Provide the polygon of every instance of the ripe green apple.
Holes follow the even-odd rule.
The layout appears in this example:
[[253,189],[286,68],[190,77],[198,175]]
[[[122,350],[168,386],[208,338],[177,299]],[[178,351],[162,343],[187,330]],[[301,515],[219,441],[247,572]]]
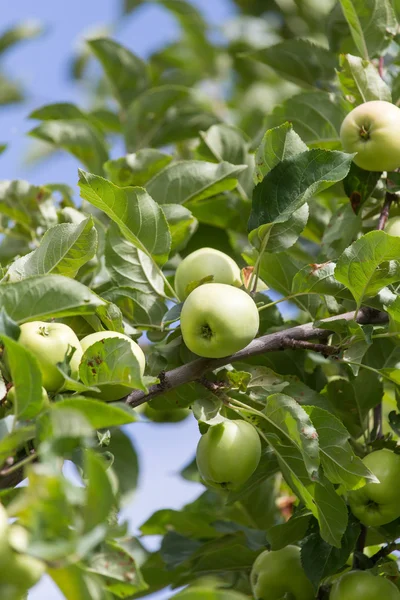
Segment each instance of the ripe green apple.
[[[48,395],[46,390],[43,386],[42,389],[42,399],[41,397],[42,410],[47,407],[48,407],[50,403]],[[13,386],[8,390],[7,395],[7,401],[12,405],[14,405],[15,401],[15,387]]]
[[397,483],[400,477],[400,456],[387,449],[382,449],[371,453],[363,459],[365,465],[376,477],[380,483],[368,483],[363,487],[348,493],[348,501],[353,514],[365,525],[375,527],[383,525],[392,521],[400,516],[400,489]]
[[222,422],[212,426],[208,430],[200,439],[197,447],[196,456],[197,465],[201,476],[208,485],[219,488],[228,489],[236,489],[242,486],[257,468],[261,455],[261,442],[256,429],[250,424],[242,420],[232,420]]
[[400,109],[392,103],[384,101],[370,101],[358,106],[347,115],[342,124],[340,132],[340,136],[344,150],[350,153],[358,152],[353,161],[361,168],[370,171],[392,171],[400,166]]
[[388,220],[385,228],[385,232],[391,236],[400,237],[400,216],[396,216]]
[[[141,375],[143,375],[145,368],[145,356],[140,346],[125,334],[113,331],[100,331],[88,335],[81,340],[81,346],[84,354],[88,348],[97,342],[111,338],[118,338],[123,339],[129,342],[131,346],[132,352],[138,361]],[[101,399],[105,401],[111,401],[120,399],[129,394],[130,388],[124,385],[116,385],[109,384],[101,386],[101,392],[97,394],[90,391],[90,395]]]
[[242,349],[250,343],[256,335],[259,327],[259,315],[256,305],[250,296],[243,290],[224,284],[203,284],[195,289],[186,300],[183,306],[180,319],[183,340],[189,349],[200,356],[211,358],[218,358],[225,357]]
[[400,600],[400,593],[397,587],[390,581],[384,577],[380,576],[375,576],[368,572],[364,571],[352,571],[345,574],[338,580],[334,583],[330,596],[330,600]]
[[[290,545],[276,551],[265,551],[257,557],[252,568],[250,579],[254,597],[258,600],[281,600],[287,597],[294,600],[315,600],[315,593],[313,587],[310,581],[306,576],[301,563],[300,548]],[[356,597],[350,599],[356,600]]]
[[63,375],[56,369],[56,364],[63,361],[67,352],[73,347],[76,348],[70,363],[72,377],[77,379],[82,350],[78,338],[70,327],[62,323],[50,323],[39,321],[35,321],[22,324],[20,336],[18,341],[34,355],[38,361],[41,370],[43,387],[48,391],[53,392],[57,391],[62,387],[64,380]]
[[242,285],[240,269],[233,259],[226,254],[218,250],[211,248],[202,248],[193,252],[184,258],[177,268],[175,276],[175,289],[179,298],[183,301],[189,294],[187,288],[191,283],[197,282],[209,276],[213,276],[212,283],[221,283],[238,287]]

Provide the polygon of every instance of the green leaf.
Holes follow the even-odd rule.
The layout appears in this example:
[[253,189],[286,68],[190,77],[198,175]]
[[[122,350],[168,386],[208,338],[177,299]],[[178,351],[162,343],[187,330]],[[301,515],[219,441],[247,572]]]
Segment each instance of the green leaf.
[[86,502],[83,515],[84,521],[84,530],[87,532],[93,529],[98,525],[102,524],[107,518],[114,504],[114,496],[110,480],[107,471],[107,466],[103,459],[97,454],[90,450],[85,450],[85,459],[84,476],[87,481],[86,492]]
[[50,223],[46,211],[49,201],[51,204],[52,210],[51,225],[54,225],[57,221],[57,215],[50,197],[51,197],[50,191],[46,188],[32,185],[25,181],[21,180],[9,181],[5,180],[0,182],[0,213],[8,217],[19,224],[30,229],[40,226],[49,227]]
[[103,584],[108,591],[118,598],[125,598],[146,590],[148,587],[142,576],[137,564],[134,556],[128,551],[129,547],[127,543],[120,544],[114,541],[104,544],[100,551],[93,555],[90,560],[89,567],[89,571],[103,577]]
[[21,446],[27,442],[35,438],[36,429],[34,425],[18,425],[15,417],[10,415],[0,420],[0,463],[3,464],[6,459],[14,454],[19,448]]
[[293,544],[304,538],[310,522],[311,513],[305,509],[304,509],[299,512],[294,514],[287,522],[280,524],[274,526],[267,531],[267,537],[273,551],[278,550],[290,544]]
[[[323,256],[329,259],[335,259],[356,239],[361,227],[362,222],[360,215],[354,213],[352,206],[348,204],[339,208],[332,216],[330,221],[323,234],[321,246],[323,252]],[[357,198],[357,202],[362,200],[356,191],[353,198]],[[332,267],[332,280],[333,276],[334,264],[330,263]],[[342,287],[336,282],[338,289]]]
[[134,99],[143,91],[150,86],[150,76],[149,69],[145,62],[125,47],[108,38],[98,38],[92,39],[87,42],[93,52],[101,63],[115,95],[122,107],[127,108]]
[[15,417],[19,419],[32,419],[43,410],[42,381],[41,371],[37,359],[32,354],[16,341],[0,332],[0,336],[5,347],[7,366],[8,366],[15,391],[15,396],[13,408]]
[[94,596],[98,600],[111,600],[111,596],[106,593],[99,581],[88,574],[79,566],[73,564],[62,568],[57,569],[49,568],[48,573],[67,600],[93,600]]
[[195,232],[198,226],[198,222],[189,209],[179,204],[163,204],[163,211],[166,217],[169,227],[171,235],[171,254],[178,252],[185,248],[190,239]]
[[278,253],[283,251],[293,246],[297,241],[307,224],[309,216],[309,208],[308,204],[304,204],[299,208],[283,223],[269,224],[261,226],[251,232],[249,236],[249,241],[258,249],[263,252]]
[[95,399],[81,396],[66,397],[60,401],[53,404],[52,410],[69,409],[80,412],[94,429],[100,429],[125,425],[137,421],[136,417],[132,410],[126,409],[125,405],[119,406],[115,404],[105,403]]
[[99,308],[105,305],[104,301],[79,282],[60,275],[46,275],[33,277],[17,282],[0,284],[0,304],[11,318],[19,324],[29,320],[48,319],[53,317],[57,318],[76,315],[93,314]]
[[133,389],[139,389],[146,391],[141,375],[139,363],[131,348],[130,342],[120,338],[107,338],[92,345],[85,351],[80,364],[79,371],[80,378],[85,385],[99,387],[110,385],[114,386],[119,385],[126,386],[126,394]]
[[350,99],[354,103],[358,105],[368,101],[381,100],[391,102],[392,100],[390,88],[388,86],[379,74],[375,66],[368,60],[350,54],[340,55],[340,70],[338,73],[338,77],[343,94]]
[[105,171],[112,182],[121,187],[128,186],[143,186],[157,173],[170,163],[173,157],[156,149],[148,148],[115,160],[107,161],[104,166]]
[[263,413],[279,432],[281,436],[290,440],[301,454],[306,468],[311,480],[317,480],[320,461],[319,454],[318,436],[314,426],[303,408],[289,396],[282,394],[273,394],[267,398],[266,405]]
[[397,23],[391,2],[387,0],[340,0],[341,7],[350,29],[353,40],[362,58],[368,60],[370,56],[373,57],[382,53],[390,43],[390,38],[388,34],[395,33]]
[[345,154],[341,152],[331,152],[319,149],[304,152],[281,162],[257,185],[254,191],[252,209],[249,221],[249,230],[251,231],[265,224],[277,222],[282,223],[288,220],[294,212],[317,193],[328,188],[345,177],[349,171],[352,159],[352,155]]
[[120,501],[120,505],[126,505],[132,500],[132,496],[135,491],[138,484],[139,470],[139,463],[137,454],[132,441],[121,429],[112,430],[111,441],[106,450],[113,456],[112,470],[118,480],[118,494]]
[[310,528],[309,534],[305,539],[302,546],[301,555],[301,561],[307,576],[313,584],[316,590],[323,579],[336,573],[344,567],[351,553],[354,549],[361,530],[359,522],[355,518],[350,516],[349,522],[343,537],[341,548],[335,548],[322,539],[318,531],[317,524],[314,522]]
[[348,107],[345,101],[339,98],[334,98],[326,92],[307,92],[293,96],[277,107],[266,117],[265,124],[268,129],[276,127],[287,121],[291,122],[295,131],[307,145],[313,145],[330,149],[336,149],[341,148],[339,132],[342,122],[348,111]]
[[339,420],[330,413],[318,407],[309,407],[305,409],[317,431],[322,464],[325,474],[332,483],[342,485],[348,490],[355,489],[362,486],[365,482],[379,483],[376,478],[365,466],[361,459],[355,455],[348,441],[349,436],[348,432]]
[[152,325],[159,326],[166,311],[166,307],[165,303],[154,295],[154,293],[147,293],[134,289],[120,286],[112,288],[103,293],[103,298],[115,304],[120,308],[123,315],[133,326],[145,328]]
[[113,222],[108,229],[106,238],[105,255],[105,260],[108,272],[109,272],[114,283],[120,286],[131,287],[143,292],[156,294],[160,296],[164,296],[164,280],[159,270],[151,258],[144,252],[120,235],[119,227]]
[[193,92],[187,88],[173,85],[167,85],[156,88],[152,88],[140,95],[130,106],[126,115],[125,135],[129,153],[145,147],[158,147],[198,136],[199,131],[206,130],[217,122],[217,118],[209,111],[203,108]]
[[29,20],[19,21],[18,24],[5,30],[0,37],[0,54],[4,53],[18,43],[34,38],[40,35],[43,31],[41,24],[37,21]]
[[108,160],[108,152],[104,140],[96,128],[85,120],[67,120],[45,121],[35,128],[29,133],[31,136],[52,144],[56,147],[64,149],[73,155],[93,173],[103,173],[103,164]]
[[82,197],[104,212],[118,225],[126,239],[155,260],[162,264],[166,261],[171,245],[170,233],[166,219],[162,210],[143,188],[120,188],[105,179],[92,174],[80,171],[79,185]]
[[33,276],[54,273],[74,278],[80,268],[96,254],[97,244],[97,233],[91,217],[76,225],[68,223],[59,224],[48,230],[44,235],[38,248],[32,252],[16,260],[7,271],[6,281],[18,281]]
[[54,121],[59,120],[64,121],[80,119],[87,120],[87,114],[85,113],[74,104],[67,102],[60,102],[58,103],[49,104],[34,110],[30,113],[29,118],[44,121]]
[[267,130],[257,151],[255,157],[255,169],[254,178],[256,183],[261,182],[266,175],[280,162],[285,159],[289,159],[303,152],[307,151],[307,147],[298,135],[293,129],[291,123],[286,122],[277,127]]
[[289,39],[276,44],[251,53],[246,53],[244,57],[260,62],[275,70],[279,76],[300,86],[330,90],[331,86],[336,74],[335,70],[338,64],[337,58],[324,47],[304,39]]
[[400,280],[400,264],[398,260],[400,253],[400,240],[381,231],[372,231],[361,237],[343,252],[337,263],[335,270],[335,276],[337,280],[345,285],[351,292],[359,307],[365,298],[374,296],[383,288],[389,284]]
[[218,164],[201,161],[187,160],[170,164],[148,182],[146,189],[153,199],[160,204],[183,204],[189,202],[196,202],[235,188],[238,182],[236,177],[248,167],[244,165],[234,165],[224,162]]

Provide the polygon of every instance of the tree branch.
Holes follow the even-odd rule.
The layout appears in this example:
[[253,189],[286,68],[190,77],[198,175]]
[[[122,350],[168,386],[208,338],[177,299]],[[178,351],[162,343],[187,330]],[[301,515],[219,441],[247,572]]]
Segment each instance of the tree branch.
[[[132,407],[136,407],[152,399],[181,385],[198,380],[205,373],[234,362],[245,360],[250,357],[287,348],[296,341],[323,340],[333,332],[326,329],[315,328],[312,322],[259,337],[253,340],[247,347],[233,355],[222,358],[214,359],[201,358],[167,372],[163,372],[159,384],[150,387],[148,394],[138,390],[134,390],[125,398],[125,402]],[[364,306],[357,315],[353,311],[325,319],[326,323],[342,320],[352,321],[355,317],[359,324],[385,324],[388,320],[388,314]],[[305,348],[316,350],[315,346]],[[330,346],[322,346],[325,350]],[[319,343],[316,347],[322,347]]]

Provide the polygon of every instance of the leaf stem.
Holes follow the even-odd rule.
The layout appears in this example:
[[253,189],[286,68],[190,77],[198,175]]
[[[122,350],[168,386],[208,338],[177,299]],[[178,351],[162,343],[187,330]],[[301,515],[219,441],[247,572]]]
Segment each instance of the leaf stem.
[[27,464],[37,459],[37,455],[38,456],[36,452],[34,452],[17,463],[8,468],[0,470],[0,475],[1,477],[5,477],[13,473]]

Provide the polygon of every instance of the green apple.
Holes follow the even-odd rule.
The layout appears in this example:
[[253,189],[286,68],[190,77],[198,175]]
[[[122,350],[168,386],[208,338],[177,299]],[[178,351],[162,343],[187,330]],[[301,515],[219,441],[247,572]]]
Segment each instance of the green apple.
[[400,216],[396,216],[388,220],[386,225],[385,228],[385,232],[391,236],[400,237]]
[[191,412],[189,408],[175,408],[155,409],[147,403],[145,406],[144,413],[147,418],[154,422],[161,423],[167,422],[172,423],[179,422],[187,418]]
[[400,593],[397,587],[390,581],[384,577],[372,575],[371,573],[364,571],[351,571],[342,576],[333,586],[330,596],[330,600],[400,600]]
[[[46,390],[43,386],[42,389],[42,393],[41,400],[42,410],[47,407],[48,407],[50,403],[48,395]],[[8,390],[7,395],[7,401],[12,405],[16,404],[15,403],[15,387],[13,386]]]
[[70,327],[62,323],[50,323],[39,321],[35,321],[22,324],[20,336],[18,341],[34,355],[38,361],[42,375],[42,382],[43,386],[47,391],[54,392],[58,391],[63,385],[64,379],[62,375],[56,367],[57,363],[63,362],[66,354],[73,347],[75,350],[70,363],[71,375],[74,379],[78,377],[79,364],[82,356],[82,350],[78,338]]
[[[256,558],[251,571],[250,580],[254,597],[258,600],[282,600],[287,597],[293,600],[315,600],[315,593],[313,587],[310,581],[306,576],[301,563],[300,548],[290,545],[276,551],[265,551]],[[350,600],[357,600],[355,597]]]
[[221,283],[241,287],[242,283],[240,270],[238,266],[232,258],[226,254],[218,250],[211,248],[201,248],[186,256],[178,266],[175,276],[175,289],[179,298],[183,300],[187,297],[190,292],[188,286],[207,277],[213,276],[212,283]]
[[382,449],[371,453],[363,459],[365,465],[376,477],[380,483],[368,483],[363,487],[348,493],[348,501],[353,514],[365,525],[374,527],[378,527],[392,521],[400,516],[400,489],[397,483],[400,477],[400,456],[387,449]]
[[[143,375],[145,368],[145,356],[140,346],[125,334],[113,331],[100,331],[88,335],[81,340],[81,346],[84,353],[94,344],[105,339],[114,338],[119,338],[127,341],[130,343],[132,352],[138,361],[141,375]],[[114,385],[110,384],[101,386],[101,392],[97,394],[90,391],[90,395],[106,401],[114,401],[122,398],[129,394],[130,388],[124,385]]]
[[213,487],[228,489],[237,489],[243,485],[257,468],[261,455],[261,443],[257,431],[251,424],[241,420],[233,420],[222,422],[212,426],[208,430],[200,439],[197,447],[196,458],[198,469],[205,483]]
[[0,584],[8,584],[26,590],[34,586],[42,577],[45,571],[45,564],[41,561],[35,558],[25,554],[14,553],[11,559],[7,564],[5,569],[0,574]]
[[3,567],[9,560],[12,555],[11,547],[10,547],[8,539],[9,523],[8,515],[6,510],[2,504],[0,504],[0,574]]
[[371,101],[359,105],[348,114],[341,125],[340,136],[344,150],[350,153],[358,152],[354,159],[355,164],[368,171],[392,171],[400,166],[400,109],[392,103],[384,101]]
[[189,349],[200,356],[211,358],[218,358],[225,357],[242,349],[250,343],[256,335],[259,327],[259,315],[256,305],[250,296],[243,290],[224,284],[203,284],[195,289],[186,300],[183,306],[180,319],[183,340]]

